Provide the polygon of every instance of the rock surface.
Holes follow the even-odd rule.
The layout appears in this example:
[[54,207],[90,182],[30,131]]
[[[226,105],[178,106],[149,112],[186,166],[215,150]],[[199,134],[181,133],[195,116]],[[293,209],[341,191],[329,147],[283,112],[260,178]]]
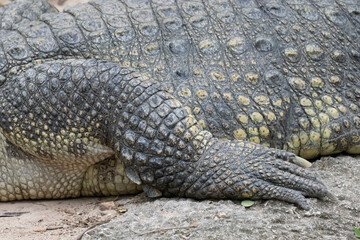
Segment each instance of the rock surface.
[[117,205],[122,205],[129,210],[126,213],[106,224],[97,227],[85,233],[82,239],[86,240],[91,239],[205,239],[209,240],[214,239],[356,239],[354,234],[353,227],[360,228],[360,157],[340,156],[335,158],[327,157],[315,162],[311,169],[319,175],[340,201],[335,203],[328,200],[309,199],[312,209],[308,211],[301,210],[292,204],[276,201],[256,201],[252,207],[245,209],[240,202],[230,201],[198,201],[187,199],[169,199],[163,198],[155,200],[150,200],[141,195],[131,200],[134,204],[126,200],[117,201]]

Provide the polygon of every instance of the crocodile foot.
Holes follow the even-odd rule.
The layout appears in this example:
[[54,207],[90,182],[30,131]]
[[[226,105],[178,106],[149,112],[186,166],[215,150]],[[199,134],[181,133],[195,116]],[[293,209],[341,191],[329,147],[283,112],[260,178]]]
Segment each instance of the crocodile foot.
[[332,200],[336,199],[318,177],[303,168],[311,166],[308,161],[288,152],[269,148],[249,142],[229,141],[216,141],[200,158],[196,167],[180,189],[180,195],[201,199],[211,198],[230,199],[274,199],[281,200],[293,203],[306,210],[310,208],[308,203],[305,197],[310,197],[323,198],[326,196]]

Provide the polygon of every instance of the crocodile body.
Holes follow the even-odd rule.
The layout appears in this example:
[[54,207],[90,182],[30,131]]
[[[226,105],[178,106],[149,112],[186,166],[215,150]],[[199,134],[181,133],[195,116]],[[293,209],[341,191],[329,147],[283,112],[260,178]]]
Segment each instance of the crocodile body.
[[308,209],[304,196],[322,197],[329,194],[325,186],[313,175],[293,164],[308,165],[293,154],[309,159],[342,152],[360,155],[360,6],[357,0],[336,0],[238,1],[233,0],[211,1],[132,1],[98,0],[66,9],[61,14],[45,3],[24,0],[6,6],[0,14],[0,74],[1,85],[0,102],[1,152],[0,199],[4,201],[26,199],[75,197],[81,195],[113,195],[140,191],[142,185],[148,196],[181,196],[202,198],[273,198],[293,202]]

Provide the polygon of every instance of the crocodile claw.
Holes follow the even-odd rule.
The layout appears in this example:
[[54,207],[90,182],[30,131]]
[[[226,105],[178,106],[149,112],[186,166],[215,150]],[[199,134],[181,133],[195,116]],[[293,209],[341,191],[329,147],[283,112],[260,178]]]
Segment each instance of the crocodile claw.
[[308,168],[312,166],[312,164],[308,161],[307,160],[302,158],[298,156],[296,156],[293,161],[296,164],[301,167]]

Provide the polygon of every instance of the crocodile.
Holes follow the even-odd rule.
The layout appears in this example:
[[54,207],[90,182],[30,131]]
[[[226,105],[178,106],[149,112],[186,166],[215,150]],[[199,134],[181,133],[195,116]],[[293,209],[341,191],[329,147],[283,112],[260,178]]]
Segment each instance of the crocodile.
[[305,169],[312,164],[306,160],[339,153],[360,154],[360,4],[357,0],[97,0],[67,8],[61,13],[45,1],[18,0],[0,9],[0,201],[67,198],[83,196],[105,196],[137,193],[143,190],[149,197],[172,196],[202,199],[276,199],[293,203],[305,209],[310,209],[306,197],[336,199],[316,175]]

